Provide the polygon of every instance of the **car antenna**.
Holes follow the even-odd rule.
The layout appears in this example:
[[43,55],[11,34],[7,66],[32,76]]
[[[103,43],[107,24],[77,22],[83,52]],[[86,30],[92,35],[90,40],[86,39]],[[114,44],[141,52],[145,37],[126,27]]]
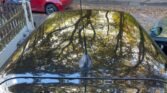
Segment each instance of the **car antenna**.
[[80,0],[80,7],[81,13],[80,11],[81,17],[83,13],[82,4],[82,0]]
[[[82,43],[83,43],[83,45],[84,53],[79,62],[79,66],[81,70],[81,76],[87,77],[88,72],[91,66],[91,61],[90,57],[87,52],[86,38],[84,29],[85,27],[83,20],[80,21],[84,24],[82,24],[83,26],[83,35],[84,35],[83,39],[84,39]],[[87,80],[83,79],[84,85],[84,93],[87,93]],[[83,15],[82,2],[82,0],[80,0],[80,17],[84,16]]]

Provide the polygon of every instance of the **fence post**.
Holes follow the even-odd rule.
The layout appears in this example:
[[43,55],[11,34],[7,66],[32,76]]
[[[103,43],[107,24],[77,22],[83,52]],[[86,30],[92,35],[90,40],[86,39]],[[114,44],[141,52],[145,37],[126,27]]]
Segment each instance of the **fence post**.
[[26,20],[26,24],[29,31],[33,31],[35,29],[34,25],[34,21],[32,16],[31,5],[30,7],[30,2],[25,0],[22,0],[22,4],[24,11],[25,18]]

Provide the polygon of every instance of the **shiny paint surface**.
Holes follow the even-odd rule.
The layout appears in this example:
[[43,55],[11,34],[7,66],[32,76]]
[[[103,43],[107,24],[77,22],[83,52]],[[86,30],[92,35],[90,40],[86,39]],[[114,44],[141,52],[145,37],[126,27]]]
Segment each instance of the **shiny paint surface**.
[[[81,17],[81,11],[74,11],[62,12],[55,14],[50,15],[47,19],[29,38],[24,45],[19,48],[3,68],[1,68],[0,74],[1,78],[0,80],[0,84],[1,91],[5,91],[5,93],[76,93],[137,93],[158,93],[158,91],[165,92],[165,83],[156,80],[154,79],[165,81],[167,75],[165,69],[165,65],[167,62],[166,56],[162,53],[154,42],[150,38],[144,30],[133,17],[126,13],[122,12],[116,12],[108,10],[83,10],[83,13]],[[82,63],[84,62],[89,62],[86,64]],[[134,80],[139,79],[141,80]],[[148,80],[153,79],[155,80]]]
[[71,2],[71,0],[61,0],[63,1],[59,0],[30,0],[31,4],[31,7],[33,11],[44,12],[45,12],[45,6],[48,4],[54,4],[58,9],[60,11],[64,10],[65,7],[69,6],[69,5]]

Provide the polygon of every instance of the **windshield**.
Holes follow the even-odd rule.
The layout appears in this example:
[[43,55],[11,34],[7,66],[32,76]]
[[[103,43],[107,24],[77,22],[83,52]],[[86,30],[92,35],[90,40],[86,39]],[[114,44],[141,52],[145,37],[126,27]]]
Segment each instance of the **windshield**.
[[[164,55],[154,43],[147,34],[144,30],[136,21],[133,17],[126,13],[122,12],[118,12],[106,10],[83,10],[82,16],[80,11],[74,11],[62,12],[50,15],[46,21],[35,31],[24,45],[20,47],[13,57],[9,60],[8,65],[4,66],[4,70],[0,72],[3,73],[4,80],[7,78],[14,77],[14,84],[8,84],[10,91],[22,93],[27,90],[32,90],[32,93],[38,93],[38,91],[53,91],[45,93],[63,93],[65,92],[70,93],[74,90],[74,93],[83,93],[87,92],[96,93],[94,92],[100,93],[104,90],[104,93],[110,93],[113,91],[122,91],[125,93],[138,93],[138,91],[144,93],[152,91],[154,89],[157,91],[164,91],[164,84],[166,76],[165,69],[165,65],[164,65],[167,61]],[[10,81],[4,81],[6,82],[12,82],[12,78]]]

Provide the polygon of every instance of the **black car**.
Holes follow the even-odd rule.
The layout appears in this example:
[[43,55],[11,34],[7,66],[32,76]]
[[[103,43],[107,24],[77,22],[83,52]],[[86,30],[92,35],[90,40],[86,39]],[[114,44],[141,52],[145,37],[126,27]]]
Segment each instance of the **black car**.
[[165,93],[167,81],[166,80],[167,76],[165,68],[165,65],[167,62],[166,56],[162,53],[158,47],[144,30],[133,17],[126,13],[107,10],[82,10],[82,14],[80,10],[71,11],[61,12],[54,14],[50,15],[44,23],[37,29],[32,34],[24,44],[19,47],[19,48],[1,69],[0,74],[0,93],[160,93],[158,92]]

